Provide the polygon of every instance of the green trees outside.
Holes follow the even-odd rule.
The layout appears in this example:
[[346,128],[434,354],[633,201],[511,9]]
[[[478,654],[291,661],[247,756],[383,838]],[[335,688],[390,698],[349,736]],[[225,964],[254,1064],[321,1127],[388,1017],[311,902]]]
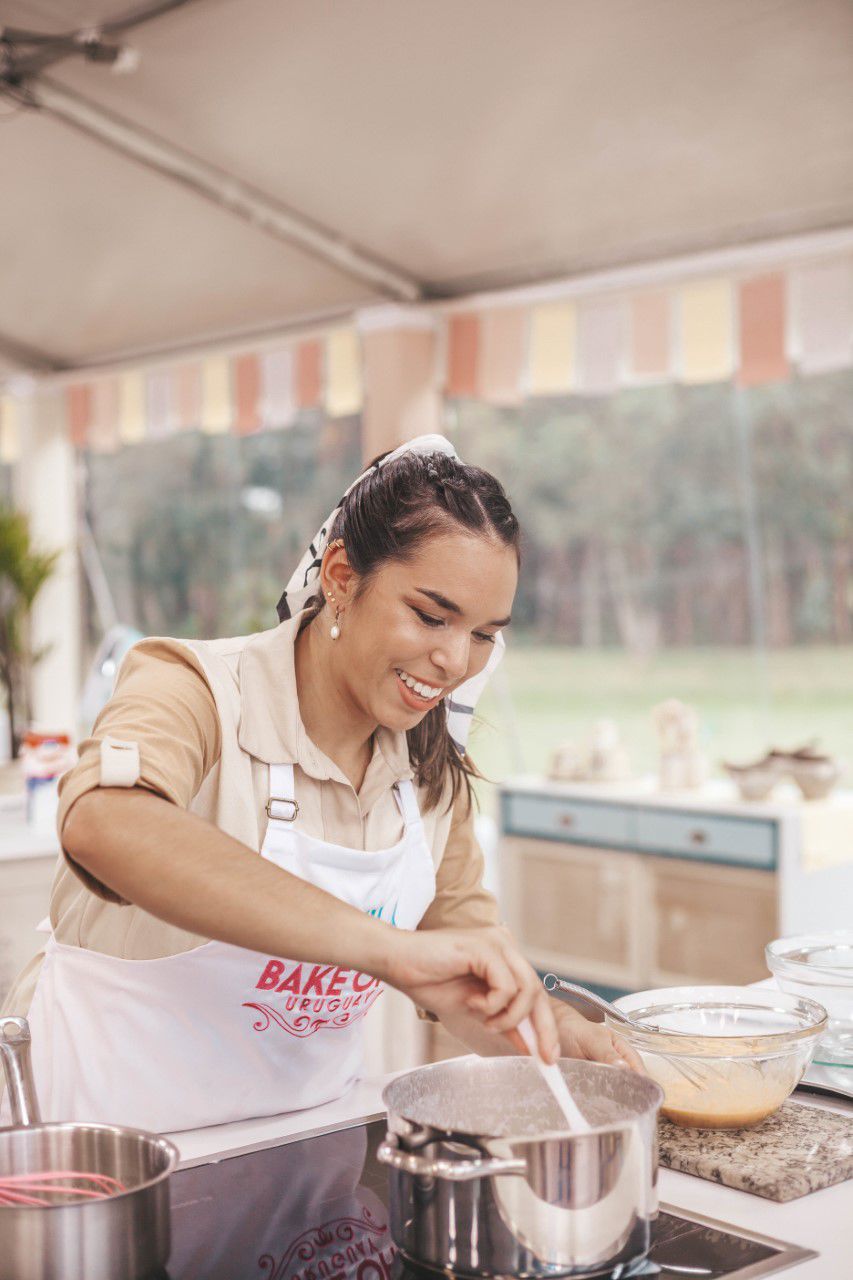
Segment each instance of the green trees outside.
[[745,645],[760,637],[775,648],[807,643],[847,644],[853,631],[853,374],[848,372],[760,388],[662,386],[625,391],[611,397],[534,401],[509,411],[469,402],[453,405],[453,431],[462,454],[495,471],[506,484],[525,531],[525,570],[521,587],[520,621],[536,640],[594,649],[611,644],[643,657],[661,648]]
[[32,718],[32,700],[31,679],[32,669],[47,650],[34,647],[31,634],[31,611],[36,598],[54,570],[60,555],[60,551],[42,552],[33,545],[27,516],[9,507],[0,505],[0,683],[9,720],[10,752],[12,759],[18,758],[23,730]]
[[[849,644],[853,636],[853,371],[758,388],[661,386],[626,390],[612,396],[533,400],[508,410],[468,401],[448,404],[446,429],[464,457],[496,472],[506,485],[524,529],[524,567],[517,610],[519,629],[534,641],[589,649],[618,648],[642,658],[673,648],[746,646],[759,639],[774,647]],[[243,633],[272,624],[279,592],[309,537],[360,467],[358,420],[325,422],[319,414],[306,416],[290,429],[246,437],[209,437],[193,432],[128,448],[110,456],[87,454],[84,502],[121,619],[149,633],[207,636]]]
[[[307,416],[290,430],[265,432],[254,437],[210,436],[189,432],[104,455],[88,454],[82,505],[91,526],[119,619],[149,634],[208,637],[246,634],[276,623],[275,606],[287,579],[318,526],[360,467],[360,440],[357,419],[326,424],[318,415]],[[100,639],[100,623],[92,608],[88,609],[90,648]]]

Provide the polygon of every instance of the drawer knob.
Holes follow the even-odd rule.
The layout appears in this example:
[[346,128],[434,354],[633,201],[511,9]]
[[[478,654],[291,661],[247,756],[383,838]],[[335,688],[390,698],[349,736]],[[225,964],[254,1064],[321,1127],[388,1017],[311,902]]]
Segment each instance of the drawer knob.
[[690,832],[689,837],[691,843],[698,846],[706,844],[708,839],[707,833],[701,829],[695,829]]
[[558,820],[560,826],[564,828],[572,828],[575,824],[575,816],[570,813],[561,813]]

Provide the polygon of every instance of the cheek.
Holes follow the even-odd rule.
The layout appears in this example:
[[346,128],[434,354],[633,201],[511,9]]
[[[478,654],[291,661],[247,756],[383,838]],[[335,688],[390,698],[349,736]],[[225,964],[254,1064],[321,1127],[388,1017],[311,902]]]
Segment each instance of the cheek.
[[407,618],[391,611],[381,613],[377,611],[359,630],[358,650],[361,660],[370,667],[385,670],[412,662],[429,652],[430,642],[429,632],[413,618]]
[[383,643],[386,650],[390,652],[392,659],[416,658],[429,653],[432,641],[430,631],[414,617],[414,615],[392,618],[383,636]]
[[472,678],[481,672],[486,666],[494,648],[493,644],[485,643],[480,643],[472,639],[466,678]]

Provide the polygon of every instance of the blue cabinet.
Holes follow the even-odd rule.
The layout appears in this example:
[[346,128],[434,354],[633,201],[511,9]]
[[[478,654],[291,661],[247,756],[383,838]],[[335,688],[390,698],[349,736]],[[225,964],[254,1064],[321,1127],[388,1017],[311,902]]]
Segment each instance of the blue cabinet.
[[566,786],[505,785],[501,794],[502,841],[501,872],[503,912],[532,963],[596,985],[629,990],[703,982],[746,983],[765,977],[764,945],[779,933],[778,874],[780,822],[772,816],[715,809],[675,798],[624,794],[573,794]]
[[625,800],[603,800],[557,795],[551,790],[536,791],[506,787],[501,792],[502,828],[505,835],[530,837],[696,860],[772,870],[777,866],[778,824],[769,818],[701,810],[693,806],[681,809]]

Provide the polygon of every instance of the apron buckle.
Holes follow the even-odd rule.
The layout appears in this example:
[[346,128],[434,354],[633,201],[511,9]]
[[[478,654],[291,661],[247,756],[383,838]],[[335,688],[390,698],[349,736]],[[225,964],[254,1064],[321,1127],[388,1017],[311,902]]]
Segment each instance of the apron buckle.
[[[294,821],[299,811],[299,806],[296,800],[272,797],[267,802],[265,807],[266,813],[269,819],[290,822]],[[286,815],[279,812],[273,812],[273,805],[286,805],[291,806],[292,812]]]

